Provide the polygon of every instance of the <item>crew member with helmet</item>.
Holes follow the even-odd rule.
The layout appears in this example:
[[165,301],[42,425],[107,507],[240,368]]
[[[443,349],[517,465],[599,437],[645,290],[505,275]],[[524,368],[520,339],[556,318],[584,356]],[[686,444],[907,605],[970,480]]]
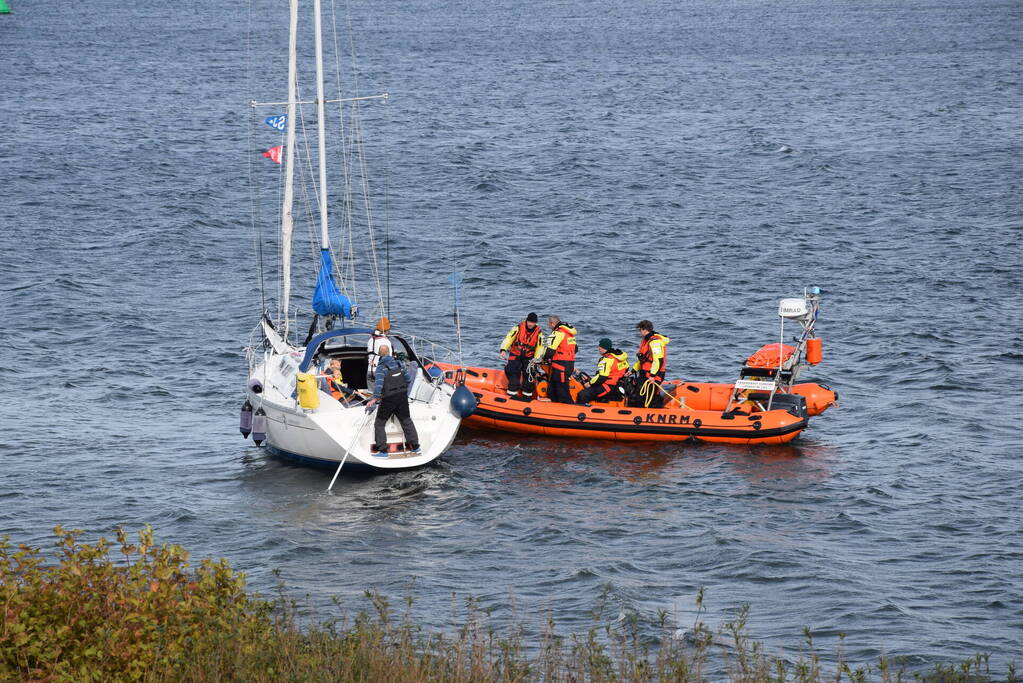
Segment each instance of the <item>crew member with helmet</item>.
[[658,408],[663,407],[664,397],[661,387],[665,377],[666,363],[666,346],[670,342],[669,338],[655,331],[650,320],[642,320],[635,326],[641,339],[636,362],[632,368],[637,374],[636,392],[632,398],[631,405]]
[[576,339],[577,329],[561,321],[560,316],[552,315],[548,317],[548,325],[551,332],[550,340],[544,353],[543,360],[550,363],[550,371],[548,397],[554,402],[574,404],[569,387],[569,379],[574,370],[576,346]]
[[500,348],[500,358],[507,361],[504,371],[508,381],[507,393],[509,397],[518,399],[520,390],[522,399],[527,401],[533,398],[534,385],[528,375],[529,362],[542,352],[544,344],[542,332],[538,324],[538,318],[536,312],[530,312],[525,319],[511,328],[505,337]]
[[598,362],[596,375],[591,378],[587,386],[580,391],[577,398],[579,404],[588,405],[594,401],[607,401],[621,398],[621,394],[618,390],[620,380],[624,377],[629,368],[627,353],[613,347],[610,338],[601,338],[598,347],[600,358]]
[[385,345],[393,349],[393,345],[387,334],[391,328],[391,324],[388,317],[382,317],[375,323],[375,327],[371,336],[367,343],[368,358],[367,379],[367,386],[372,386],[375,376],[375,371],[380,358],[380,348]]
[[374,424],[376,450],[375,457],[388,457],[386,433],[386,424],[392,415],[396,415],[401,426],[408,449],[414,454],[418,454],[420,450],[418,435],[410,414],[408,399],[408,391],[415,378],[414,370],[410,366],[407,370],[392,354],[390,346],[386,343],[379,346],[373,393],[373,397],[366,405],[366,412],[371,412],[379,402]]

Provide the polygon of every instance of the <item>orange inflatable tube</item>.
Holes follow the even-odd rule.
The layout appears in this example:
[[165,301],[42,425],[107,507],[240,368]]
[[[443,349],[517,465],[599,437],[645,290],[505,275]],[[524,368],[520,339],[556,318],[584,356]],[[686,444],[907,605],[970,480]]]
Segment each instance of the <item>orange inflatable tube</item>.
[[[450,383],[464,372],[465,384],[476,396],[478,403],[477,411],[463,422],[467,427],[546,435],[619,440],[672,441],[692,440],[709,442],[743,444],[782,444],[795,439],[807,426],[809,417],[822,411],[838,400],[834,393],[820,385],[795,385],[790,395],[777,394],[770,410],[743,408],[726,412],[733,388],[731,383],[693,383],[677,381],[665,383],[664,388],[669,395],[663,408],[627,407],[624,401],[594,404],[590,406],[556,403],[544,398],[525,401],[507,396],[507,381],[503,371],[498,369],[435,363]],[[572,379],[571,392],[574,398],[582,386]]]

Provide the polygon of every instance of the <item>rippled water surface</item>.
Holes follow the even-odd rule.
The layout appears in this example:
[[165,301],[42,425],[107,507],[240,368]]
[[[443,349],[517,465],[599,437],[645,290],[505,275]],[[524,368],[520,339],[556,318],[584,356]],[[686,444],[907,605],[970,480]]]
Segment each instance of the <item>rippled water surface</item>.
[[[0,381],[0,534],[45,545],[54,524],[80,527],[91,537],[151,523],[159,536],[205,556],[225,556],[261,590],[273,589],[273,571],[327,614],[332,595],[355,607],[364,588],[399,597],[413,581],[417,612],[426,625],[446,628],[474,595],[496,623],[539,628],[548,614],[565,630],[588,628],[604,591],[614,614],[637,610],[651,633],[660,607],[679,628],[691,624],[694,596],[704,586],[712,624],[750,602],[752,633],[776,652],[797,650],[806,625],[827,650],[845,633],[845,654],[856,663],[884,653],[906,656],[914,667],[990,651],[1001,669],[1023,649],[1022,410],[1021,211],[1023,4],[993,0],[774,2],[356,2],[350,7],[363,93],[389,91],[390,104],[365,108],[369,163],[388,199],[376,212],[391,233],[391,308],[398,326],[454,343],[448,273],[464,271],[462,350],[473,363],[493,363],[500,336],[526,312],[555,313],[579,325],[583,366],[605,335],[633,350],[631,324],[648,317],[671,338],[669,375],[727,381],[745,356],[777,336],[776,300],[821,285],[825,360],[812,376],[838,389],[843,399],[790,447],[617,444],[464,432],[437,467],[386,477],[343,476],[333,494],[324,493],[330,475],[270,459],[235,431],[245,366],[242,349],[260,309],[249,176],[270,188],[276,168],[250,151],[275,144],[270,129],[249,131],[249,99],[281,99],[285,19],[282,3],[65,3],[10,0],[14,13],[0,16],[0,240]],[[309,246],[301,242],[297,294],[308,297]],[[272,233],[274,218],[259,207],[257,224]]]

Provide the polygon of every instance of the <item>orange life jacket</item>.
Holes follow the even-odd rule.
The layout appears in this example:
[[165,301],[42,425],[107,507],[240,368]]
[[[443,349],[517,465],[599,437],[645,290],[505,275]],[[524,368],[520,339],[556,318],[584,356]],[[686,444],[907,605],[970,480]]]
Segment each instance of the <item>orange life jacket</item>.
[[[652,331],[650,334],[645,335],[641,341],[637,354],[637,358],[639,365],[641,371],[648,372],[651,370],[653,363],[653,355],[650,346],[650,341],[656,338],[666,345],[668,340],[662,335]],[[662,357],[661,362],[661,366],[657,373],[663,375],[665,371],[666,357]]]
[[343,381],[340,371],[337,375],[333,375],[328,368],[325,374],[327,374],[326,380],[326,384],[329,392],[334,399],[339,400],[343,397],[343,393],[338,386]]
[[529,331],[526,325],[526,321],[521,321],[518,326],[518,331],[516,337],[509,350],[511,355],[517,355],[526,358],[533,358],[541,330],[539,325],[535,325],[532,331]]
[[555,349],[551,358],[552,362],[561,361],[574,361],[576,349],[576,330],[563,323],[559,323],[552,332],[556,335],[560,328],[563,335],[561,342]]
[[611,351],[608,352],[601,355],[610,361],[608,379],[604,383],[612,387],[616,386],[628,370],[629,365],[623,353],[620,357]]

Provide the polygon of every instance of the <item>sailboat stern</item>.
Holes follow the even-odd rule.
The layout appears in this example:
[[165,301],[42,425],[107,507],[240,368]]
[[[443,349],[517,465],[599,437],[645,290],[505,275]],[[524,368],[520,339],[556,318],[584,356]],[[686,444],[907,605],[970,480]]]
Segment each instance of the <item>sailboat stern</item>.
[[298,389],[298,353],[276,357],[271,354],[264,363],[257,365],[250,376],[248,398],[251,405],[262,409],[266,416],[266,443],[270,450],[283,456],[310,464],[334,467],[343,462],[345,467],[393,470],[420,467],[437,459],[453,443],[462,419],[452,408],[453,387],[444,383],[433,384],[421,376],[413,386],[409,399],[410,414],[419,438],[419,452],[411,451],[396,417],[389,419],[385,427],[387,450],[379,453],[375,447],[375,411],[367,412],[361,403],[346,404],[338,401],[312,383],[306,387],[304,397]]

